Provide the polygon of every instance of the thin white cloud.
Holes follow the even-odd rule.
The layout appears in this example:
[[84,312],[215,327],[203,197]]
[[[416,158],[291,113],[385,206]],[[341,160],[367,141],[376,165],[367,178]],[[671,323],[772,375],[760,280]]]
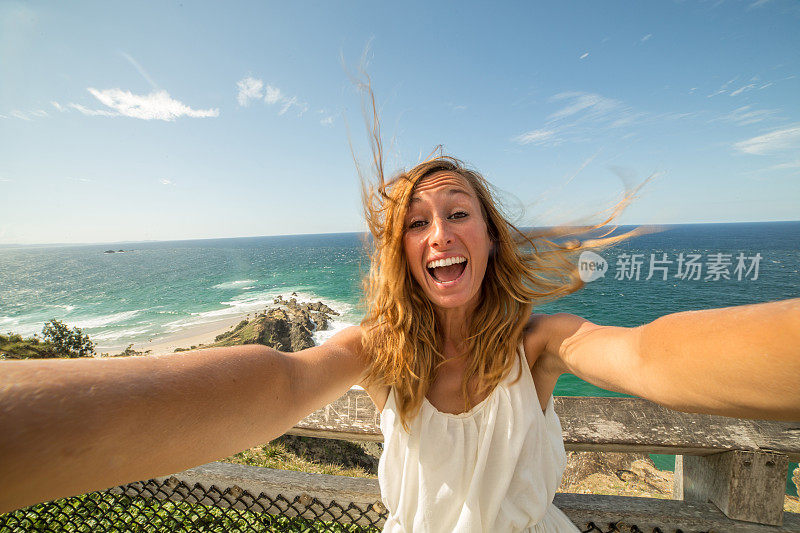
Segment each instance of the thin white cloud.
[[159,180],[160,184],[167,186],[172,185],[174,185],[174,183],[170,180],[163,178]]
[[53,101],[50,101],[51,105],[56,109],[61,112],[65,112],[67,110],[57,102]]
[[761,90],[773,86],[776,82],[761,80],[760,76],[756,75],[749,78],[747,82],[737,88],[733,85],[736,81],[745,77],[743,76],[737,76],[729,80],[723,84],[715,91],[707,95],[708,98],[714,97],[723,94],[729,94],[729,96],[737,96],[746,92],[754,90]]
[[[261,98],[263,93],[263,99],[266,104],[271,106],[278,105],[278,115],[285,115],[289,110],[294,109],[299,117],[311,109],[310,105],[296,96],[290,96],[284,93],[281,89],[270,84],[265,84],[263,80],[247,76],[237,83],[238,92],[237,97],[240,106],[244,106],[248,105],[250,101]],[[326,116],[319,122],[325,126],[333,122],[333,118],[324,110],[318,110],[315,112]]]
[[325,125],[332,125],[334,121],[334,118],[331,116],[327,116],[320,120],[320,124]]
[[290,107],[297,104],[298,100],[294,96],[290,98],[284,98],[281,102],[281,108],[277,115],[282,115],[286,113]]
[[571,92],[565,92],[556,95],[549,100],[554,101],[559,101],[566,100],[571,101],[564,107],[548,116],[548,120],[556,120],[571,116],[584,111],[594,115],[603,115],[622,107],[620,102],[591,93]]
[[750,4],[749,8],[757,8],[761,7],[770,1],[771,0],[756,0],[756,1],[751,4]]
[[800,150],[800,123],[791,127],[773,131],[769,133],[748,139],[734,144],[734,148],[743,153],[758,155],[764,155],[792,150]]
[[555,135],[555,131],[545,130],[533,130],[515,137],[512,140],[518,144],[525,145],[530,144],[534,144],[538,145],[546,143],[548,141],[552,140]]
[[587,52],[585,52],[578,58],[582,60],[587,58],[589,55],[589,53]]
[[[575,92],[562,92],[551,97],[549,101],[558,105],[557,109],[546,117],[544,124],[530,131],[511,138],[512,142],[522,145],[532,144],[553,146],[566,142],[583,142],[595,139],[604,132],[614,129],[617,137],[626,133],[617,131],[621,128],[640,124],[648,120],[660,118],[644,112],[637,112],[622,102],[593,93]],[[665,115],[664,119],[674,119]]]
[[730,86],[740,77],[736,76],[726,82],[716,91],[706,96],[709,98],[728,92]]
[[120,114],[104,110],[97,110],[89,109],[82,105],[73,103],[69,103],[68,106],[86,115],[91,116],[117,116]]
[[720,120],[724,120],[742,126],[753,124],[766,120],[775,116],[776,112],[773,110],[762,110],[754,109],[749,104],[738,108],[727,114],[720,117]]
[[172,121],[183,116],[197,118],[219,117],[219,109],[194,109],[170,97],[166,90],[155,91],[146,95],[139,95],[119,89],[98,90],[90,87],[88,91],[99,101],[120,115],[145,120],[157,120]]
[[39,117],[45,117],[49,116],[47,112],[43,110],[39,109],[30,113],[31,115]]
[[12,117],[27,121],[28,121],[32,120],[26,114],[18,110],[14,110],[10,113]]
[[9,178],[4,178],[0,177],[0,182],[12,182],[15,181]]
[[652,34],[646,34],[641,38],[640,42],[644,43],[652,38]]
[[280,109],[277,115],[284,115],[287,111],[293,107],[297,108],[299,116],[308,111],[309,107],[308,104],[300,100],[295,96],[287,96],[278,88],[271,85],[267,85],[265,91],[265,102],[270,105],[276,104],[280,104]]
[[158,89],[158,86],[149,75],[145,69],[132,57],[128,54],[124,52],[119,52],[139,73],[151,86],[154,89]]
[[756,84],[750,84],[746,85],[730,93],[730,96],[736,96],[744,92],[754,89],[756,86]]
[[282,94],[280,89],[267,84],[265,94],[265,102],[268,104],[274,104],[280,101],[284,98]]
[[786,162],[774,165],[763,170],[771,171],[772,170],[781,170],[796,169],[800,169],[800,159],[795,160]]
[[263,81],[259,79],[256,79],[248,76],[237,82],[238,93],[237,100],[239,105],[245,107],[249,105],[250,100],[260,99],[262,97]]

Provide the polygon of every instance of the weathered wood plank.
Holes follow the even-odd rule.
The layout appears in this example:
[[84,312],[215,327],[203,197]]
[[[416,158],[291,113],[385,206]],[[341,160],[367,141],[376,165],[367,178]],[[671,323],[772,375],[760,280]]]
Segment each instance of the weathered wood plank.
[[588,530],[587,526],[591,521],[605,531],[610,530],[609,524],[617,523],[617,531],[630,532],[635,524],[639,531],[671,533],[681,532],[686,533],[713,532],[738,533],[768,533],[800,532],[800,515],[793,513],[783,513],[783,526],[774,526],[757,524],[735,520],[728,518],[712,503],[696,502],[687,502],[665,499],[583,494],[557,493],[553,502],[582,530]]
[[752,451],[768,450],[785,454],[793,461],[800,459],[800,422],[742,419],[713,415],[678,412],[640,398],[614,398],[558,397],[553,403],[561,422],[567,449],[574,451],[595,450],[697,455],[705,455],[738,449]]
[[[800,461],[800,422],[740,419],[713,415],[678,412],[640,398],[554,397],[554,407],[561,421],[566,449],[572,451],[603,451],[701,455],[708,455],[737,449],[751,451],[773,451],[787,455],[790,461]],[[352,389],[334,403],[310,415],[297,424],[289,433],[298,435],[351,440],[382,441],[377,412],[368,395],[362,390]]]
[[702,457],[688,456],[683,459],[683,501],[713,502],[728,517],[762,524],[781,525],[783,516],[785,485],[788,469],[788,461],[785,455],[768,452],[756,452],[736,450]]

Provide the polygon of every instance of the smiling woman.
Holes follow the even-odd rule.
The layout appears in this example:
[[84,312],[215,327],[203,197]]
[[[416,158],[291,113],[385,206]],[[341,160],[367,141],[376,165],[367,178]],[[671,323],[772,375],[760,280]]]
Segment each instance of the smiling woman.
[[367,377],[394,388],[403,425],[429,393],[434,394],[440,367],[460,362],[461,393],[450,397],[451,411],[466,411],[501,381],[513,365],[515,352],[534,305],[572,293],[584,286],[573,264],[580,253],[590,246],[597,250],[641,232],[636,230],[617,236],[581,241],[576,236],[589,235],[608,224],[632,198],[636,191],[629,192],[606,221],[592,226],[556,228],[523,232],[506,220],[496,203],[490,185],[480,174],[453,158],[440,155],[386,181],[380,174],[377,186],[364,181],[365,214],[375,243],[372,253],[372,269],[364,284],[367,314],[362,322],[365,350],[371,355]]
[[[577,290],[582,284],[568,258],[584,247],[576,241],[560,245],[541,236],[529,237],[509,224],[497,208],[485,179],[452,157],[435,157],[384,183],[364,194],[369,223],[376,243],[365,293],[368,312],[361,324],[363,351],[368,355],[364,387],[380,407],[384,447],[379,466],[380,489],[390,512],[384,531],[577,531],[573,523],[551,503],[566,464],[560,424],[552,408],[551,387],[538,392],[530,369],[536,349],[526,350],[525,330],[533,303]],[[447,454],[435,452],[445,442]],[[492,457],[492,468],[481,459]]]

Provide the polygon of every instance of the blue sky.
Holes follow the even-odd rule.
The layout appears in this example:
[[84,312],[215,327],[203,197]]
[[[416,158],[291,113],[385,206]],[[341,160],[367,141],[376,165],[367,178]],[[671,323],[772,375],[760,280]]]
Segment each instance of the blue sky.
[[657,173],[619,221],[632,224],[788,220],[800,219],[800,4],[792,0],[648,2],[513,2],[502,6],[464,2],[173,3],[169,2],[0,2],[0,244],[101,242],[363,231],[357,174],[348,147],[348,129],[361,160],[369,158],[359,96],[342,64],[354,71],[365,55],[380,109],[389,170],[409,168],[439,145],[483,173],[502,192],[502,198],[522,223],[551,224],[571,221],[609,207],[629,186]]

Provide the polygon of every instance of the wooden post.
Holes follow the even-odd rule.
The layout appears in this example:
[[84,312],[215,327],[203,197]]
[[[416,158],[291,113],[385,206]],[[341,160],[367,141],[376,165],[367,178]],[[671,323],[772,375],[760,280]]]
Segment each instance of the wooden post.
[[783,525],[785,482],[788,471],[788,457],[784,454],[767,451],[752,451],[734,450],[706,456],[686,456],[682,458],[682,471],[683,497],[685,501],[713,502],[726,516],[732,519],[771,525]]
[[672,500],[684,500],[683,475],[683,455],[676,455],[675,458],[674,472],[672,492]]

